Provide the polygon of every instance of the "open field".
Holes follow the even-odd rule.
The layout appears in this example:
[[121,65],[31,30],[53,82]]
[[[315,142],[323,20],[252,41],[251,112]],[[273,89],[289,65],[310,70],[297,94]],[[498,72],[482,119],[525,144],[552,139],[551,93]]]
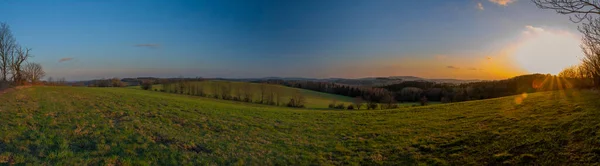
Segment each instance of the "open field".
[[568,165],[589,164],[600,160],[600,101],[600,96],[597,92],[585,91],[560,91],[537,93],[486,100],[389,110],[337,111],[299,109],[242,103],[206,98],[121,88],[30,87],[0,95],[0,163],[20,163],[56,165],[109,164],[191,164],[199,163],[223,165],[234,164],[269,165],[348,164],[381,165],[438,164],[464,165],[511,164]]

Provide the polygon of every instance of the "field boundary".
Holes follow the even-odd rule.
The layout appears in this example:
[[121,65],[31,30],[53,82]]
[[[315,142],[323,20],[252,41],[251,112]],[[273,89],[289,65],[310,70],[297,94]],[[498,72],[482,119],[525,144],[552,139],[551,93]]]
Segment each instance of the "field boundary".
[[28,88],[32,86],[30,85],[26,86],[20,86],[9,88],[2,90],[0,90],[0,95],[2,95],[6,93],[18,90]]

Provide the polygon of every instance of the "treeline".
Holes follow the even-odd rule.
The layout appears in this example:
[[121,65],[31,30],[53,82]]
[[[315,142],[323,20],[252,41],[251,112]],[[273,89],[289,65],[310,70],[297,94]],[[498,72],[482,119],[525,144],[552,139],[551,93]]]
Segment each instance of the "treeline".
[[[590,79],[580,78],[569,78],[540,74],[534,74],[519,76],[505,80],[476,82],[460,84],[440,83],[424,81],[406,81],[396,84],[379,87],[359,87],[326,82],[296,81],[271,80],[261,81],[263,83],[278,84],[293,87],[357,98],[366,102],[366,105],[374,105],[379,104],[385,108],[394,108],[395,103],[400,102],[417,102],[424,106],[428,102],[432,101],[445,103],[494,98],[527,93],[575,88],[591,88],[593,84]],[[332,104],[331,108],[341,108],[340,104]],[[358,106],[354,105],[352,107],[356,108]],[[372,107],[366,106],[370,109]]]
[[444,84],[429,82],[409,81],[397,84],[381,87],[396,93],[396,98],[402,101],[419,101],[422,97],[426,97],[430,101],[451,102],[455,102],[494,98],[527,93],[575,88],[589,88],[590,86],[585,79],[579,79],[567,78],[541,74],[528,75],[518,76],[510,79],[494,81],[487,81],[468,83],[456,85],[454,84]]
[[304,89],[321,92],[339,95],[357,98],[357,97],[366,102],[373,103],[379,103],[377,102],[387,103],[391,101],[395,102],[394,96],[392,92],[387,90],[383,88],[379,88],[356,86],[346,85],[334,83],[326,82],[302,81],[295,81],[273,80],[267,80],[263,81],[254,81],[260,83],[277,84],[295,88]]
[[[118,78],[113,78],[111,79],[103,79],[87,81],[87,86],[90,87],[124,87],[128,85],[120,79]],[[75,84],[75,86],[78,86],[78,84]],[[81,85],[80,83],[79,85]]]
[[[203,86],[199,81],[191,81],[183,79],[178,80],[173,80],[166,82],[162,82],[162,87],[161,92],[173,93],[206,97],[211,97],[216,99],[229,100],[252,103],[300,108],[304,108],[306,104],[306,100],[300,91],[296,91],[288,97],[288,101],[284,99],[284,94],[281,89],[265,84],[259,84],[257,88],[252,87],[250,83],[236,84],[229,82],[215,82],[211,83],[210,87]],[[142,83],[142,88],[148,90],[152,90],[152,83],[149,81]]]
[[46,81],[43,81],[43,84],[49,86],[62,86],[69,85],[65,78],[60,78],[54,79],[53,77],[49,77]]

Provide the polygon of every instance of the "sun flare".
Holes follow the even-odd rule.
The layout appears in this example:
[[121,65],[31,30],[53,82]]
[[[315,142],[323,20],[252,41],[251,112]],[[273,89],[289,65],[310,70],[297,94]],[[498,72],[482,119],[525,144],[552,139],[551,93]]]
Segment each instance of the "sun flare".
[[582,52],[580,48],[580,39],[571,33],[562,31],[552,31],[530,26],[526,26],[527,30],[523,32],[523,39],[517,45],[515,53],[515,59],[518,64],[526,70],[531,73],[553,74],[555,75],[565,68],[579,63],[582,56]]

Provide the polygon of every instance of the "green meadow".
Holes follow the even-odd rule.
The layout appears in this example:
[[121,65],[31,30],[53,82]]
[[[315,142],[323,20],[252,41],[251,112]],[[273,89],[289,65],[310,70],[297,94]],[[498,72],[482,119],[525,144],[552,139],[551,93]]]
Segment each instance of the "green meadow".
[[171,164],[194,165],[352,165],[495,165],[506,164],[577,165],[590,164],[600,159],[600,105],[598,92],[586,91],[558,91],[537,93],[486,100],[386,110],[336,111],[279,107],[141,90],[122,88],[31,87],[0,95],[0,150],[0,164],[67,165],[166,165]]

